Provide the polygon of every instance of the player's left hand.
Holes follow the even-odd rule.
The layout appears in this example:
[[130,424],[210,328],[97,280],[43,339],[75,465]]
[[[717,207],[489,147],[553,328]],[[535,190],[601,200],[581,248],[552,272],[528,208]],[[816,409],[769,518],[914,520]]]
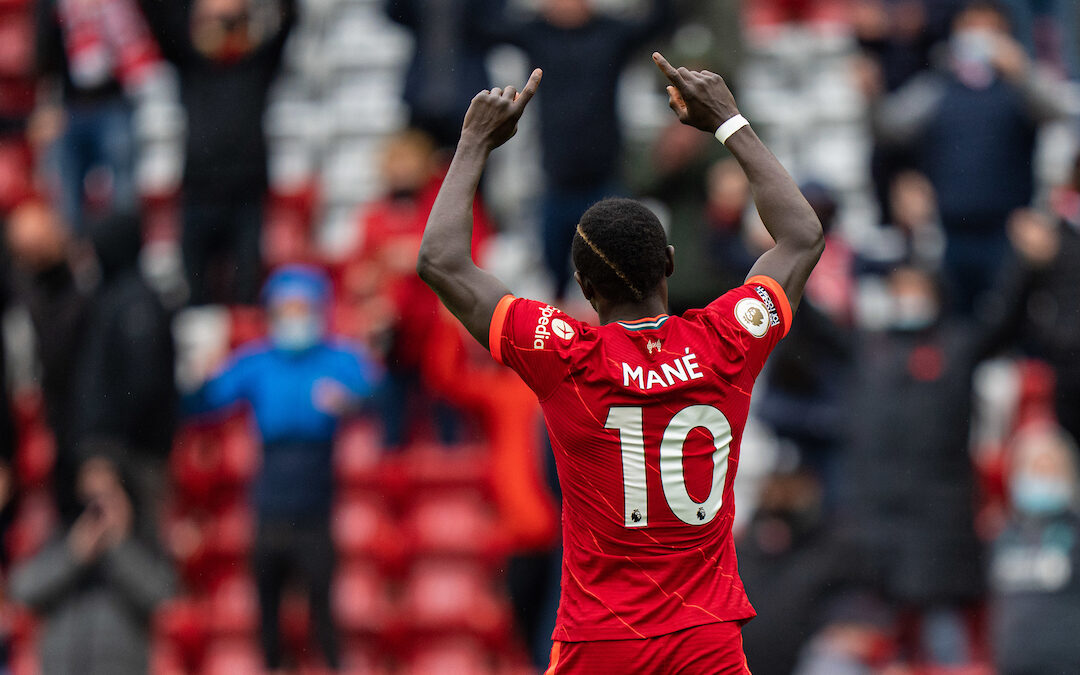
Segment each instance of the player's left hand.
[[477,142],[488,151],[495,149],[513,137],[517,130],[517,124],[526,106],[536,92],[542,76],[541,69],[534,69],[527,83],[520,93],[512,86],[481,91],[473,99],[465,116],[461,136],[463,142]]
[[666,87],[669,95],[669,105],[682,123],[713,134],[721,124],[739,113],[734,97],[721,76],[708,70],[692,71],[684,67],[675,68],[658,52],[653,52],[653,61],[672,84]]

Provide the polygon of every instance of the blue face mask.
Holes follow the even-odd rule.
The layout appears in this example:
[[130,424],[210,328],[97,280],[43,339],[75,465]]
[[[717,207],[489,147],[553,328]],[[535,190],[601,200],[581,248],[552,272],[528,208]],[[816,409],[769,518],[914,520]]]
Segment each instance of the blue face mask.
[[322,325],[320,319],[315,315],[310,314],[303,316],[289,316],[272,319],[270,330],[271,340],[275,347],[286,351],[297,352],[303,351],[316,345],[322,336]]
[[1064,512],[1069,508],[1072,497],[1072,491],[1070,483],[1065,479],[1020,474],[1011,481],[1011,497],[1013,505],[1019,512],[1032,516],[1044,516]]

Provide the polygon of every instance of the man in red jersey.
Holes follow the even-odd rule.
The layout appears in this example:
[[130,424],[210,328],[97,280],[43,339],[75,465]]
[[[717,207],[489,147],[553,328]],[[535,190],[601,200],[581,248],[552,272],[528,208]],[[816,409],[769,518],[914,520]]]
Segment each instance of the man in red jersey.
[[513,87],[480,92],[467,112],[456,154],[430,216],[419,255],[418,272],[476,339],[521,376],[541,401],[562,485],[564,550],[562,592],[549,673],[747,673],[739,627],[755,614],[739,580],[731,531],[734,513],[732,489],[753,383],[771,349],[787,331],[807,279],[824,248],[820,223],[788,174],[747,125],[723,79],[712,72],[675,69],[658,52],[652,56],[669,80],[670,105],[682,122],[714,134],[727,145],[748,176],[762,220],[777,243],[754,264],[744,285],[681,317],[667,315],[667,279],[674,271],[674,252],[654,214],[633,200],[611,199],[599,202],[582,215],[572,247],[578,285],[599,315],[600,327],[580,322],[547,304],[513,297],[500,281],[475,265],[470,254],[472,199],[488,154],[513,136],[522,112],[540,84],[541,72],[536,69],[519,95]]

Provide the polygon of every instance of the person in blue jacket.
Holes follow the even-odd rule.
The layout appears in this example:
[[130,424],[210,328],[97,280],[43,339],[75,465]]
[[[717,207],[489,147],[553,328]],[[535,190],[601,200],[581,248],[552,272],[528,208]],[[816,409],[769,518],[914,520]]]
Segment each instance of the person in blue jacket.
[[253,563],[261,610],[261,641],[268,671],[283,667],[278,627],[281,593],[291,573],[298,572],[307,583],[315,635],[328,667],[339,668],[338,643],[329,600],[334,561],[330,519],[333,490],[332,453],[334,437],[343,416],[356,409],[371,395],[380,370],[362,349],[337,342],[327,334],[327,313],[332,295],[326,274],[313,267],[294,265],[281,268],[269,278],[262,294],[269,318],[269,340],[239,349],[221,372],[184,399],[189,415],[223,411],[245,402],[250,408],[262,442],[263,458],[253,489],[257,524]]

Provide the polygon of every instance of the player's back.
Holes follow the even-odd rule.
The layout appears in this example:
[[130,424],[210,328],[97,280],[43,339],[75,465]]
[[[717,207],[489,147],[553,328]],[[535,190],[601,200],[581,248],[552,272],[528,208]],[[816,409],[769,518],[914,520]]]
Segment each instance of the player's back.
[[782,291],[772,279],[759,278],[726,294],[703,310],[594,327],[577,321],[548,306],[522,299],[506,305],[493,322],[493,354],[518,371],[536,392],[543,407],[562,486],[564,547],[563,588],[555,639],[569,641],[647,637],[712,622],[744,619],[754,616],[738,578],[731,532],[734,510],[732,487],[753,383],[769,352],[790,324],[790,312]]

